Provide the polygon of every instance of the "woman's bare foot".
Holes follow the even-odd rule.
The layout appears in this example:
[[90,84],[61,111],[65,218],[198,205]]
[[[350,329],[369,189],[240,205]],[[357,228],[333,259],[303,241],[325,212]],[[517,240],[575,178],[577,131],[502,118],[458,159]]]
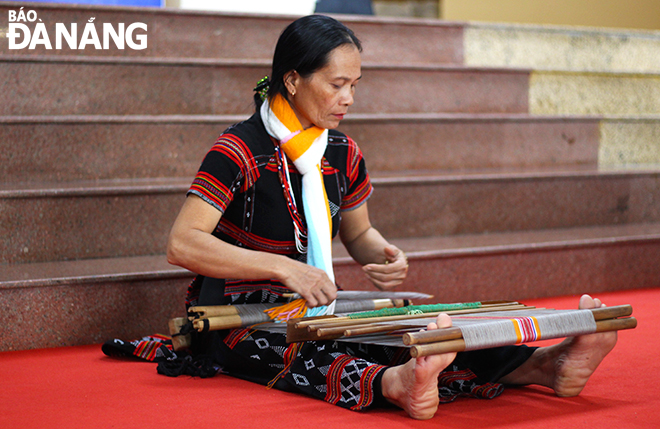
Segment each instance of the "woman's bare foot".
[[[404,409],[412,418],[422,420],[432,418],[437,410],[439,402],[438,387],[438,377],[441,371],[445,368],[454,360],[456,353],[439,354],[410,360],[402,365],[389,368],[384,372],[382,380],[382,394],[390,402]],[[440,314],[437,319],[436,323],[429,323],[427,330],[451,327],[451,318],[445,314]]]
[[[570,397],[578,395],[585,386],[590,377],[604,358],[615,346],[618,334],[614,331],[568,338],[560,344],[560,350],[555,365],[555,376],[553,388],[558,396]],[[583,295],[580,300],[579,308],[585,309],[605,307],[599,300],[595,300],[587,295]]]
[[[506,384],[539,384],[552,388],[558,396],[565,397],[577,396],[583,389],[591,376],[607,354],[613,349],[617,340],[617,332],[604,332],[601,333],[571,337],[556,345],[537,349],[531,357],[517,369],[499,381]],[[580,298],[579,309],[587,309],[604,307],[600,300],[592,298],[588,295],[584,295]]]

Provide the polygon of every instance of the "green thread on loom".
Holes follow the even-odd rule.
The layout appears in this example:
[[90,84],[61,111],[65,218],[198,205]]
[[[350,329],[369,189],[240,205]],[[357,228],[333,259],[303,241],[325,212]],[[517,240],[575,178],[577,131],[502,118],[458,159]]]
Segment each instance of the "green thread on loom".
[[378,310],[354,313],[347,315],[351,319],[356,319],[376,317],[419,314],[426,313],[448,311],[470,309],[478,308],[481,307],[481,302],[474,302],[470,303],[441,304],[419,305],[413,305],[405,307],[393,308],[386,308]]

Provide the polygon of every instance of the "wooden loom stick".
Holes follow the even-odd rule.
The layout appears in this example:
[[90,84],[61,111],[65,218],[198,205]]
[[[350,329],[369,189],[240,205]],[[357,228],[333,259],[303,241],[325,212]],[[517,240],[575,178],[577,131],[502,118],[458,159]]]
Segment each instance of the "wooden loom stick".
[[[188,309],[189,319],[190,320],[214,317],[233,316],[241,314],[236,305],[217,305],[215,306],[193,306]],[[243,304],[250,306],[259,306],[264,310],[281,304],[273,304],[265,303],[263,304]]]
[[[351,332],[352,329],[359,328],[377,329],[371,333],[389,332],[404,329],[395,323],[394,325],[377,325],[375,324],[386,322],[394,322],[406,320],[430,318],[442,313],[453,315],[476,313],[481,313],[487,311],[508,311],[530,309],[535,308],[516,303],[509,305],[505,305],[500,307],[495,305],[487,308],[479,308],[459,310],[452,310],[419,314],[407,315],[386,316],[362,319],[336,318],[341,320],[322,318],[311,322],[323,322],[320,324],[312,325],[305,323],[300,329],[296,326],[301,323],[294,320],[290,320],[287,325],[287,343],[314,340],[325,340],[336,339],[347,336],[364,335],[362,332],[358,334]],[[416,328],[407,323],[406,328]],[[388,326],[385,328],[377,328],[374,326]],[[334,321],[334,323],[328,323],[325,321]]]
[[[199,332],[219,330],[238,328],[243,327],[244,323],[243,319],[238,315],[229,315],[227,316],[223,316],[200,319],[196,319],[192,321],[194,328]],[[269,320],[268,316],[265,315],[266,319]]]
[[[264,311],[281,305],[284,303],[258,303],[256,304],[224,305],[206,306],[196,306],[188,308],[189,320],[201,319],[205,318],[243,315],[245,310],[252,309],[255,311]],[[362,304],[368,310],[379,310],[384,308],[403,307],[406,300],[402,299],[383,299],[345,300],[338,300],[337,305],[341,311],[346,306]]]
[[436,316],[442,313],[450,314],[465,314],[495,311],[504,311],[530,309],[534,308],[520,304],[515,305],[510,305],[474,308],[455,310],[449,310],[416,314],[412,314],[372,317],[374,318],[353,319],[349,317],[334,319],[322,319],[317,322],[313,322],[307,325],[307,330],[311,332],[328,327],[351,326],[375,323],[424,318],[428,318]]
[[[202,312],[205,314],[219,313],[224,315],[218,316],[198,318],[192,319],[193,326],[198,332],[238,328],[260,323],[272,322],[270,318],[266,313],[258,310],[262,304],[242,304],[244,305],[228,306],[195,307],[198,313]],[[384,308],[401,307],[405,304],[403,299],[370,299],[365,300],[338,301],[336,309],[359,307],[358,311],[371,310],[376,310]],[[250,306],[252,306],[251,314],[244,314],[241,310]]]
[[[322,328],[316,330],[317,335],[323,339],[337,339],[343,337],[349,337],[404,330],[416,330],[414,333],[403,333],[404,344],[410,345],[423,342],[418,342],[406,343],[405,337],[411,335],[433,333],[433,340],[426,342],[441,341],[462,338],[462,334],[459,328],[453,327],[430,331],[419,331],[419,329],[425,327],[420,325],[404,324],[366,324],[362,325],[357,325],[347,329],[343,326],[334,328]],[[448,312],[448,314],[464,314],[476,312],[471,310],[456,310],[455,313]],[[514,308],[506,307],[506,310],[531,309],[537,309],[533,307],[528,307]],[[503,311],[500,309],[485,311]],[[482,308],[480,312],[484,312]]]
[[402,320],[405,319],[431,317],[443,312],[448,313],[459,311],[469,311],[473,312],[478,311],[495,311],[491,308],[508,307],[506,308],[517,307],[514,309],[522,309],[527,307],[517,302],[503,302],[499,301],[490,303],[482,303],[481,307],[461,310],[447,310],[439,312],[433,312],[414,315],[406,315],[384,316],[374,317],[359,319],[354,319],[348,316],[328,316],[316,319],[312,318],[295,320],[295,328],[306,328],[312,332],[327,325],[337,325],[346,324],[347,326],[384,321]]
[[366,325],[364,326],[360,325],[344,330],[343,335],[345,337],[351,337],[355,336],[368,335],[385,332],[390,332],[402,330],[407,329],[419,329],[419,327],[412,327],[408,324],[378,324],[374,325]]
[[[454,327],[427,331],[423,331],[407,333],[403,334],[403,341],[405,345],[424,344],[462,338],[462,334],[459,328]],[[590,309],[593,314],[596,321],[601,320],[610,319],[618,317],[630,316],[632,313],[632,307],[629,305],[622,305],[609,307]]]
[[[463,338],[426,344],[419,344],[411,347],[410,352],[413,358],[445,353],[465,351],[466,346]],[[629,318],[600,320],[595,322],[597,327],[596,332],[603,332],[619,330],[632,329],[637,326],[637,322],[635,318],[631,317]]]

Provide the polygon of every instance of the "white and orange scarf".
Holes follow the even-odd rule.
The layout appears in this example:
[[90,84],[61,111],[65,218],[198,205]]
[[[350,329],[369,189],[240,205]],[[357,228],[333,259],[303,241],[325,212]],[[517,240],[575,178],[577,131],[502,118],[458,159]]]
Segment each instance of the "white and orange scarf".
[[[327,145],[328,137],[328,130],[314,126],[308,129],[304,129],[288,102],[278,93],[271,102],[264,100],[260,110],[263,123],[268,133],[280,142],[280,147],[302,175],[302,193],[303,205],[307,226],[307,263],[325,271],[332,282],[335,281],[332,263],[331,231],[332,226],[331,213],[324,185],[321,164]],[[323,314],[332,314],[334,307],[334,302],[327,308],[320,308],[306,314],[308,316]],[[288,170],[285,165],[285,171],[288,176]]]

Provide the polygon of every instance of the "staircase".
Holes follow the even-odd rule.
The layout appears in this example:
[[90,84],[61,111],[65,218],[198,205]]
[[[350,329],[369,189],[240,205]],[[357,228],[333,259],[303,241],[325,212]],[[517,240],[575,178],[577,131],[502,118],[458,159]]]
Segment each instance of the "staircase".
[[[376,189],[368,205],[374,226],[409,255],[410,273],[405,289],[433,293],[437,301],[515,299],[660,286],[660,257],[660,66],[656,63],[660,34],[503,26],[385,18],[342,17],[364,42],[363,73],[356,102],[340,129],[355,139],[363,150]],[[204,154],[224,128],[252,113],[251,94],[256,81],[267,74],[276,38],[292,18],[162,10],[2,3],[0,17],[22,7],[36,10],[48,29],[58,22],[84,24],[93,16],[97,23],[147,23],[148,50],[8,50],[4,41],[0,57],[0,312],[8,329],[0,338],[0,351],[97,343],[116,337],[129,339],[165,330],[168,318],[183,315],[183,297],[192,273],[167,264],[164,254],[168,233]],[[572,37],[606,44],[622,40],[646,54],[647,70],[627,70],[606,64],[581,64]],[[335,251],[336,281],[345,288],[369,290],[371,286],[338,243]],[[563,61],[538,54],[547,42]],[[524,40],[544,39],[530,48]]]

